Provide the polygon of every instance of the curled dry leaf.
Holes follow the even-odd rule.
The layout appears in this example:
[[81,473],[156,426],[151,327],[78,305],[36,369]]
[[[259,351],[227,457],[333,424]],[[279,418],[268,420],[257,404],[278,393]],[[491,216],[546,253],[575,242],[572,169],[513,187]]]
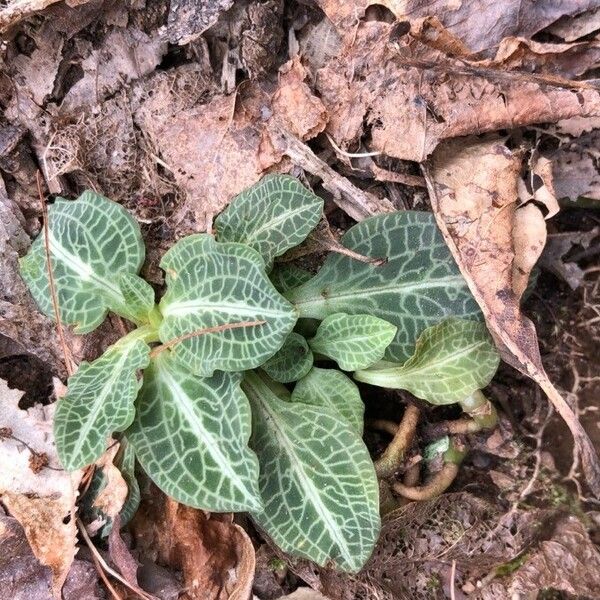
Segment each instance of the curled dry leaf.
[[181,598],[192,600],[247,600],[250,595],[255,566],[254,548],[246,532],[226,515],[212,515],[177,503],[154,489],[152,502],[143,503],[133,522],[133,529],[138,548],[147,556],[183,572],[186,593]]
[[337,56],[317,72],[316,89],[330,116],[326,130],[340,147],[346,148],[357,142],[369,131],[371,138],[371,149],[401,159],[423,161],[443,139],[537,123],[550,122],[577,116],[596,116],[600,114],[600,92],[584,82],[569,82],[553,77],[501,69],[491,63],[480,63],[449,56],[446,42],[442,52],[426,38],[416,39],[410,32],[399,36],[393,25],[380,22],[363,22],[353,30],[353,35]]
[[494,338],[504,360],[538,383],[572,432],[580,455],[588,484],[594,495],[600,496],[600,464],[592,443],[571,409],[549,379],[542,364],[535,329],[532,322],[521,313],[519,303],[522,280],[515,290],[514,271],[520,268],[519,274],[525,277],[525,265],[515,266],[515,224],[517,220],[517,185],[520,169],[520,157],[511,152],[504,144],[496,139],[483,141],[465,140],[449,142],[437,149],[430,164],[424,170],[436,221],[473,295],[482,309],[489,329]]
[[105,453],[100,458],[96,463],[96,468],[101,469],[106,480],[106,484],[98,494],[93,503],[93,507],[99,510],[109,519],[114,520],[120,513],[126,500],[128,493],[128,487],[120,471],[113,463],[116,455],[119,449],[119,443],[113,443]]
[[[52,417],[54,406],[37,405],[27,411],[19,409],[18,402],[22,395],[21,391],[9,389],[4,380],[0,380],[0,427],[5,428],[5,434],[0,439],[0,499],[12,516],[16,518],[23,527],[28,540],[35,555],[41,563],[51,568],[53,594],[60,599],[60,592],[76,552],[75,502],[82,471],[64,472],[59,462],[52,435]],[[41,461],[30,461],[37,456]]]

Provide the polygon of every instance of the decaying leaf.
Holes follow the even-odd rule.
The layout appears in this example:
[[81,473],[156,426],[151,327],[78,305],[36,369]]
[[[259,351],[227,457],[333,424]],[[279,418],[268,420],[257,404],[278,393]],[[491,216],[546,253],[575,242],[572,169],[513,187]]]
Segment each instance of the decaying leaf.
[[113,443],[97,462],[96,467],[102,470],[106,480],[106,484],[94,500],[93,506],[104,514],[108,518],[114,520],[119,514],[125,502],[128,492],[128,487],[120,471],[113,463],[116,455],[119,449],[119,443]]
[[138,549],[142,549],[145,555],[173,568],[180,569],[183,573],[185,593],[180,598],[191,600],[247,600],[250,594],[255,565],[254,549],[249,537],[241,527],[231,521],[231,516],[211,514],[179,504],[153,489],[152,502],[143,503],[133,522],[133,529]]
[[545,589],[559,590],[578,597],[595,597],[600,589],[600,553],[591,540],[581,521],[573,516],[566,516],[557,523],[548,539],[543,541],[523,559],[523,564],[513,573],[499,582],[493,582],[482,594],[482,600],[497,600],[507,598],[523,598]]
[[[37,12],[42,10],[60,0],[7,0],[0,10],[0,33],[3,33],[12,27],[16,25],[22,20]],[[69,6],[77,6],[81,4],[85,4],[88,0],[66,0]]]
[[399,19],[415,20],[432,14],[437,15],[444,25],[455,36],[461,39],[475,52],[493,48],[504,38],[510,36],[520,36],[529,37],[565,15],[574,15],[596,6],[594,0],[576,0],[558,3],[548,2],[529,2],[525,4],[518,0],[508,0],[500,5],[493,0],[459,0],[451,2],[447,0],[436,0],[432,2],[423,2],[419,0],[359,0],[352,2],[340,0],[318,0],[318,4],[340,32],[351,36],[369,6],[376,4],[387,8]]
[[519,305],[521,283],[515,290],[514,273],[516,251],[514,229],[517,218],[517,184],[520,168],[520,158],[497,139],[483,141],[473,140],[449,142],[437,149],[430,165],[424,169],[436,221],[472,293],[484,313],[488,327],[494,338],[504,360],[537,382],[570,428],[579,451],[589,487],[596,496],[600,495],[600,466],[596,452],[588,436],[568,405],[548,378],[541,361],[535,329],[532,322],[521,313]]
[[[600,127],[585,133],[575,140],[565,142],[555,153],[552,158],[554,177],[554,183],[557,198],[568,198],[574,201],[581,197],[600,200],[600,172],[598,166],[600,139]],[[580,127],[575,133],[582,131]]]
[[0,498],[10,513],[22,525],[34,553],[40,562],[52,569],[52,588],[56,597],[60,599],[60,591],[76,553],[75,501],[82,471],[68,473],[63,471],[58,459],[52,436],[52,417],[54,406],[37,405],[26,411],[19,409],[18,404],[22,392],[8,388],[5,381],[0,379],[0,427],[4,433],[0,437]]
[[454,58],[412,35],[412,30],[399,37],[393,25],[380,22],[364,22],[354,29],[352,38],[334,59],[317,73],[316,89],[329,114],[327,131],[341,148],[346,148],[355,143],[366,133],[371,133],[371,149],[401,159],[422,161],[432,152],[440,140],[536,123],[551,122],[577,116],[592,116],[600,114],[600,91],[583,82],[569,83],[558,78],[499,69],[496,64],[471,61],[464,58]]
[[[5,515],[0,511],[0,600],[52,600],[52,573],[50,568],[41,564],[32,552],[23,529],[16,519]],[[105,600],[106,597],[94,566],[89,562],[76,559],[70,569],[62,590],[62,600]]]

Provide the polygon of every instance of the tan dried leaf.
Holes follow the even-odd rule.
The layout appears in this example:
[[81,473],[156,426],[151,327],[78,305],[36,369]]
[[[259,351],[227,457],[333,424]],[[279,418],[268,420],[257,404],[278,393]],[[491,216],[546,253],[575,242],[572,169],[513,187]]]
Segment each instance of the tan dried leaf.
[[488,327],[504,360],[538,383],[571,430],[581,457],[587,482],[594,495],[600,496],[600,466],[593,444],[568,405],[549,379],[542,364],[534,324],[520,312],[519,297],[514,288],[515,256],[515,225],[517,206],[517,185],[520,169],[520,157],[514,154],[498,139],[483,140],[462,140],[446,143],[435,151],[430,166],[424,169],[436,221],[460,269],[485,316]]
[[[38,12],[59,1],[60,0],[8,0],[0,9],[0,33],[4,33],[10,28],[16,25],[21,21],[34,13]],[[85,3],[89,0],[67,0],[67,6],[77,6]]]
[[106,484],[95,499],[92,505],[101,511],[108,518],[114,520],[120,513],[128,495],[128,487],[120,471],[113,463],[120,446],[118,443],[113,443],[110,447],[100,458],[95,464],[96,468],[101,469],[106,479]]
[[537,123],[553,122],[571,117],[600,115],[600,92],[585,82],[568,82],[555,77],[501,69],[491,63],[479,63],[446,55],[426,38],[416,39],[410,33],[397,38],[393,25],[380,22],[363,22],[353,30],[353,35],[339,54],[317,73],[316,88],[329,114],[327,131],[339,146],[345,149],[357,143],[368,129],[371,136],[371,149],[401,159],[424,161],[441,140]]
[[[25,411],[17,406],[23,392],[10,389],[4,380],[0,379],[0,427],[10,429],[11,436],[0,438],[0,499],[12,516],[16,518],[23,527],[34,554],[41,563],[52,569],[53,594],[60,599],[60,592],[76,552],[75,502],[82,471],[69,473],[63,470],[59,462],[54,443],[52,431],[52,417],[55,405],[45,406],[37,405]],[[45,455],[48,465],[33,473],[30,464],[31,455]]]

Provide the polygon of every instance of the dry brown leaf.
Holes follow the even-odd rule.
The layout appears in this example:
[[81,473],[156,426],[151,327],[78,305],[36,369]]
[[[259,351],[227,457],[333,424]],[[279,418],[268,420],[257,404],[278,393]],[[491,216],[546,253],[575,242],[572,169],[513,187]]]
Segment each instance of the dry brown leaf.
[[128,487],[120,471],[113,463],[120,446],[118,443],[113,443],[110,447],[100,458],[95,464],[96,468],[102,470],[107,483],[98,494],[93,503],[93,507],[101,511],[108,519],[113,520],[119,515],[127,498],[128,492]]
[[[16,519],[6,516],[0,511],[0,600],[52,600],[51,588],[52,578],[50,569],[39,562],[32,552],[22,528]],[[97,573],[92,563],[76,559],[73,563],[62,590],[62,600],[106,600],[106,596],[99,581]]]
[[196,39],[217,21],[221,13],[231,8],[234,0],[212,0],[200,2],[196,0],[170,0],[167,28],[170,43],[184,45]]
[[[34,13],[42,10],[60,0],[8,0],[0,9],[0,33],[4,33],[10,28],[16,25],[21,21]],[[89,0],[66,0],[66,4],[72,7],[84,4]]]
[[574,201],[581,197],[600,200],[600,172],[598,166],[598,160],[600,156],[600,129],[595,129],[570,142],[565,142],[552,156],[555,190],[558,198],[568,198]]
[[545,247],[547,232],[545,220],[539,208],[533,202],[515,210],[512,235],[514,248],[514,257],[512,267],[512,289],[517,298],[521,298],[527,287],[531,271],[537,262]]
[[136,112],[136,120],[156,144],[163,162],[172,172],[178,184],[188,194],[188,201],[180,208],[175,218],[181,220],[186,216],[191,228],[197,231],[210,227],[212,217],[220,212],[236,194],[258,181],[265,171],[282,161],[283,152],[273,146],[268,130],[269,122],[276,118],[301,140],[313,137],[325,127],[325,114],[323,106],[303,81],[306,74],[298,59],[282,66],[280,83],[274,93],[269,93],[258,84],[252,82],[241,86],[236,93],[229,95],[215,95],[205,104],[187,107],[172,113],[170,88],[150,83],[154,88],[153,96],[143,102]]
[[600,7],[593,10],[583,12],[572,17],[563,17],[551,25],[545,30],[553,35],[561,38],[568,42],[576,41],[600,29]]
[[450,57],[408,34],[398,37],[393,26],[383,22],[365,22],[354,30],[354,35],[337,57],[317,73],[316,88],[329,114],[327,131],[339,146],[345,149],[355,144],[366,134],[371,134],[371,149],[394,157],[422,162],[441,140],[461,136],[537,123],[552,122],[572,117],[600,115],[600,92],[583,82],[569,83],[553,77],[504,70]]
[[166,497],[156,490],[151,504],[147,502],[143,503],[133,522],[133,529],[138,549],[143,549],[146,556],[182,571],[186,590],[182,598],[190,600],[247,600],[250,595],[255,565],[254,549],[246,532],[226,515],[210,515],[202,511],[181,505]]
[[318,0],[319,6],[343,34],[352,35],[369,6],[376,4],[387,7],[398,20],[414,20],[436,14],[447,29],[475,52],[493,48],[499,44],[502,39],[511,36],[529,37],[565,15],[574,15],[596,7],[595,0],[572,0],[568,2],[529,2],[525,4],[519,0],[506,0],[499,4],[496,0],[432,0],[428,2],[421,0],[355,0],[351,2],[344,0]]
[[518,69],[528,72],[545,73],[570,79],[575,79],[596,68],[600,63],[600,43],[595,41],[588,42],[555,44],[538,42],[522,38],[511,37],[502,40],[495,57],[489,64],[511,69]]
[[538,547],[528,553],[522,566],[502,581],[483,589],[482,600],[503,600],[507,598],[527,598],[543,589],[559,590],[578,597],[596,598],[600,587],[600,553],[589,537],[582,523],[575,516],[566,516],[555,526],[549,539],[541,542]]
[[515,244],[514,231],[517,206],[517,188],[521,159],[496,138],[487,141],[467,140],[447,142],[434,153],[430,166],[424,169],[434,213],[439,227],[473,295],[483,311],[487,324],[504,360],[538,383],[571,430],[580,455],[588,485],[595,496],[600,496],[600,466],[596,452],[587,434],[565,401],[549,379],[542,364],[535,329],[532,322],[521,313],[519,304],[520,298],[514,289]]
[[[0,499],[9,512],[22,525],[34,553],[40,562],[52,569],[52,586],[55,597],[60,598],[60,592],[76,552],[75,502],[82,471],[69,473],[63,470],[58,460],[52,433],[52,417],[55,405],[45,406],[37,405],[26,411],[19,409],[18,402],[22,395],[21,391],[9,389],[5,381],[0,379],[0,428],[8,428],[9,435],[0,436]],[[42,461],[31,461],[37,457]],[[42,468],[35,468],[37,462]]]

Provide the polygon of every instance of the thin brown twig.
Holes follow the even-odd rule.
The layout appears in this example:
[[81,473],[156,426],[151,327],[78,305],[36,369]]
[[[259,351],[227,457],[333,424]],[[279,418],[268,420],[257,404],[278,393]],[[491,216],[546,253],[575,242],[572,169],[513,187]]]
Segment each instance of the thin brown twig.
[[245,321],[234,323],[229,323],[211,327],[198,329],[192,332],[174,338],[154,348],[150,353],[150,357],[153,358],[162,352],[188,339],[199,336],[223,331],[233,329],[262,325],[267,322],[264,320],[257,320],[253,321]]
[[456,600],[455,589],[456,566],[456,560],[453,560],[452,562],[450,578],[450,596],[451,600]]
[[[90,551],[104,571],[110,575],[138,596],[144,600],[156,600],[156,598],[142,589],[131,584],[121,575],[108,565],[91,540],[81,520],[77,517],[77,524],[81,534]],[[117,593],[117,598],[120,598]]]
[[41,176],[39,170],[36,173],[36,179],[39,198],[42,210],[44,238],[44,243],[50,291],[56,322],[57,332],[61,343],[64,356],[66,370],[69,377],[73,374],[74,370],[70,353],[65,337],[59,310],[59,306],[52,269],[49,234],[48,212],[46,203],[43,196],[41,185]]

